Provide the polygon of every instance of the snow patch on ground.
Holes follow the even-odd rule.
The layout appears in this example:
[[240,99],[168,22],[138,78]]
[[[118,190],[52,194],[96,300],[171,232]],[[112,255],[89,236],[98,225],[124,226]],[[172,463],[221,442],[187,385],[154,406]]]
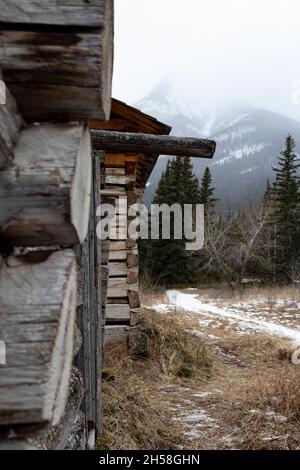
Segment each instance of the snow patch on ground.
[[278,323],[266,321],[263,317],[258,318],[248,312],[242,310],[240,311],[227,308],[221,308],[211,304],[202,302],[197,298],[197,294],[184,293],[176,290],[169,290],[166,294],[168,299],[171,304],[164,304],[169,306],[170,311],[170,305],[177,310],[180,309],[191,312],[210,317],[211,318],[218,317],[222,319],[226,319],[229,323],[235,325],[237,324],[241,330],[252,330],[282,337],[286,337],[296,342],[300,342],[300,330],[290,328]]

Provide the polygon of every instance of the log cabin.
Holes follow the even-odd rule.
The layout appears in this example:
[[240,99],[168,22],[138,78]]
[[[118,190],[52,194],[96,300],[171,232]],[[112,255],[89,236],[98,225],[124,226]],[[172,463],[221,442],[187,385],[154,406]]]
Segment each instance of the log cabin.
[[[105,344],[110,344],[116,342],[126,342],[130,334],[135,332],[139,320],[140,312],[139,289],[138,277],[139,269],[137,242],[129,238],[125,228],[128,222],[128,206],[136,203],[140,200],[147,181],[159,155],[154,152],[149,155],[140,152],[126,151],[115,153],[104,152],[104,175],[103,186],[101,190],[101,197],[102,203],[108,202],[114,204],[119,203],[115,221],[113,222],[118,232],[118,239],[112,239],[102,242],[101,271],[103,281],[107,276],[107,283],[104,284],[102,292],[103,309],[102,314],[105,327]],[[167,125],[133,107],[113,98],[112,101],[111,118],[107,121],[91,121],[92,139],[93,145],[102,148],[103,144],[97,144],[98,133],[93,131],[104,130],[111,132],[121,132],[154,135],[169,135],[171,128]],[[122,231],[122,218],[124,229]]]
[[169,137],[170,127],[111,97],[113,53],[113,0],[53,0],[45,2],[30,0],[0,0],[0,77],[6,88],[6,103],[0,105],[0,341],[5,347],[5,360],[0,362],[0,448],[30,448],[25,438],[29,435],[42,447],[59,449],[94,448],[96,438],[101,434],[101,374],[104,342],[126,341],[131,333],[138,331],[139,308],[138,285],[138,255],[136,246],[124,235],[124,239],[102,241],[96,237],[97,208],[106,201],[114,201],[118,195],[125,195],[132,203],[139,198],[159,154],[198,156],[211,159],[216,145],[210,141]]

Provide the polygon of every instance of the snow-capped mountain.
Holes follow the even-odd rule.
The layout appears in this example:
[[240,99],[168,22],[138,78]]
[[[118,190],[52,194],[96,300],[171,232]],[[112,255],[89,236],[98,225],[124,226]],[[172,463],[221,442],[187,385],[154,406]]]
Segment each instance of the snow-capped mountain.
[[[165,82],[155,88],[149,95],[135,105],[141,110],[154,116],[173,127],[172,134],[177,135],[211,138],[217,141],[217,149],[213,160],[193,159],[195,173],[200,180],[206,166],[210,167],[217,196],[226,209],[240,207],[259,198],[265,190],[267,179],[273,180],[273,168],[276,164],[277,157],[284,146],[284,140],[288,133],[292,134],[296,140],[298,153],[300,153],[300,122],[291,119],[271,111],[246,107],[220,111],[216,112],[206,107],[202,108],[197,104],[184,102]],[[165,167],[168,157],[161,156],[158,161],[149,179],[145,195],[145,200],[148,204],[152,199],[161,174]]]

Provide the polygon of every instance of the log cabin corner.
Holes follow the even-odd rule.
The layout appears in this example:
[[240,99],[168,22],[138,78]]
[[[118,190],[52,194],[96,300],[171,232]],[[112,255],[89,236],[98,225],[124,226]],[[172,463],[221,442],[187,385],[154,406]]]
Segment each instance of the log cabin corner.
[[[63,449],[94,449],[96,439],[101,433],[101,376],[104,342],[127,341],[128,335],[138,327],[140,303],[138,293],[138,256],[136,244],[127,238],[127,234],[120,240],[99,240],[96,235],[99,207],[107,201],[114,203],[117,197],[127,197],[128,205],[140,199],[148,177],[160,154],[197,156],[212,159],[216,144],[210,141],[169,137],[170,127],[111,97],[113,53],[113,0],[35,2],[30,0],[0,0],[0,78],[6,89],[5,103],[0,105],[0,342],[5,345],[6,356],[0,363],[0,448],[29,449],[27,436],[40,448]],[[126,204],[117,216],[116,225],[121,226],[121,216],[127,217]]]

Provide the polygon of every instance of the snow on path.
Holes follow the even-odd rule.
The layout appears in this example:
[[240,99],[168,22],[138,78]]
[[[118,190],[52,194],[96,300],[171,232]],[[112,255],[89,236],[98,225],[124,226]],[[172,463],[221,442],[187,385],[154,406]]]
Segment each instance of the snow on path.
[[[257,319],[247,316],[246,312],[240,313],[232,312],[232,311],[217,307],[208,303],[203,303],[197,298],[197,294],[189,294],[174,290],[168,290],[166,293],[168,299],[171,304],[177,308],[203,315],[217,316],[221,318],[226,319],[230,322],[234,323],[238,323],[241,327],[254,330],[259,331],[278,336],[290,338],[292,341],[300,342],[300,330],[289,328],[275,323]],[[164,306],[166,311],[167,304],[160,307]],[[154,307],[159,309],[159,305]]]

